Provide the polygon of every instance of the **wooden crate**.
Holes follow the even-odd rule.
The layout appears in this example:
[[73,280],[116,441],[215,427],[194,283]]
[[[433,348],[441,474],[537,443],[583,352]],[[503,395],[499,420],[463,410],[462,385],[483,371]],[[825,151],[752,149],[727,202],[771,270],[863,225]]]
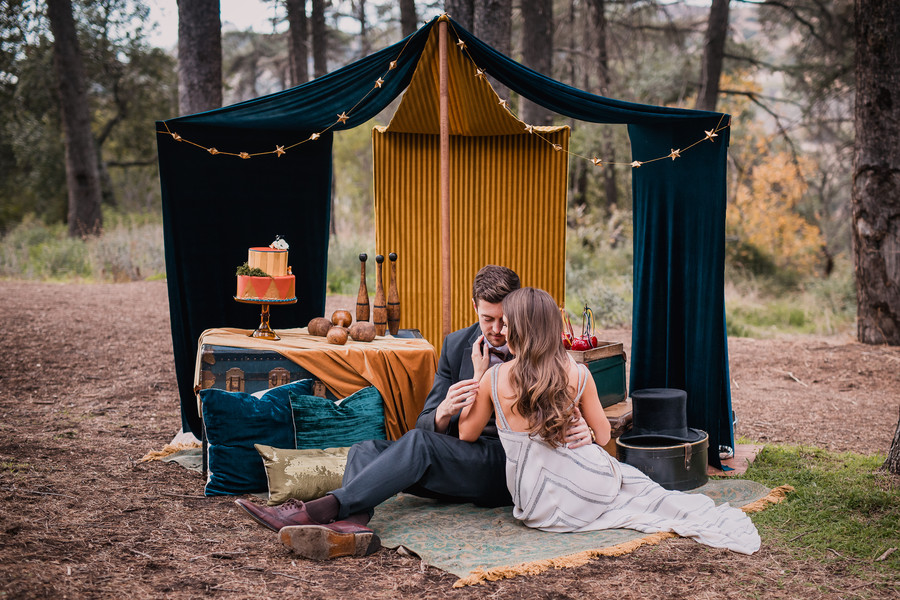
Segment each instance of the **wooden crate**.
[[626,359],[623,344],[618,342],[601,341],[598,347],[585,351],[567,351],[576,362],[587,365],[593,377],[601,404],[605,408],[625,400],[627,393],[625,375],[625,367]]

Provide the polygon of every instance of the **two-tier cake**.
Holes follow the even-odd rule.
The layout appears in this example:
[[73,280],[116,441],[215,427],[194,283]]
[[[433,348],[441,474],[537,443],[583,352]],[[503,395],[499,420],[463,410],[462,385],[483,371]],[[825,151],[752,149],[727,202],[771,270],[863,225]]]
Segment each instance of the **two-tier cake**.
[[248,261],[237,270],[237,289],[236,298],[242,300],[277,302],[295,301],[295,278],[288,263],[288,244],[278,236],[275,241],[268,247],[251,247],[248,251]]

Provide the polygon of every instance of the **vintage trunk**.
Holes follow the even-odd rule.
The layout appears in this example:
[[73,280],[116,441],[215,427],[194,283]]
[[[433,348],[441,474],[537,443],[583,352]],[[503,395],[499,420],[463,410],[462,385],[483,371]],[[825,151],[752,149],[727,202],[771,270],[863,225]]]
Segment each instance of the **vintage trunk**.
[[[199,381],[199,389],[214,388],[238,392],[253,393],[302,379],[310,378],[317,380],[317,376],[277,352],[207,344],[202,344],[200,350],[201,355]],[[395,337],[404,338],[422,338],[421,333],[414,329],[401,329]],[[334,400],[338,399],[319,382],[316,387],[316,395]]]
[[585,351],[569,351],[570,356],[577,362],[587,366],[593,377],[601,404],[605,409],[624,400],[627,395],[625,373],[625,367],[626,359],[622,343],[601,341],[598,347]]

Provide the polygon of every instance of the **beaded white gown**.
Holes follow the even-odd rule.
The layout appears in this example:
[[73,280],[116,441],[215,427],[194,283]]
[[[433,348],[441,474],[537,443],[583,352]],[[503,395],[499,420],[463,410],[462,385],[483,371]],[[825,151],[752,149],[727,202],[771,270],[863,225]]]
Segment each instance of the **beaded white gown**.
[[[500,438],[506,454],[506,479],[514,504],[514,516],[530,527],[551,532],[578,532],[617,528],[627,528],[646,533],[669,531],[713,547],[727,548],[740,553],[751,554],[760,548],[760,539],[754,524],[744,512],[725,503],[717,507],[706,495],[666,490],[636,468],[613,459],[602,447],[594,444],[573,449],[553,447],[530,433],[511,431],[499,403],[497,389],[497,366],[491,369],[492,398]],[[579,365],[578,393],[572,403],[579,403],[589,373],[585,365]]]

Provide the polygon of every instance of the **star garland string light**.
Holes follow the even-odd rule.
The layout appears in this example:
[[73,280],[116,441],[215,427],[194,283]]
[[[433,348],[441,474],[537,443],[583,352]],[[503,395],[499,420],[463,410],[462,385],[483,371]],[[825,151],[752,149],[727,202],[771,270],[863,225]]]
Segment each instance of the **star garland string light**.
[[177,142],[184,142],[204,150],[215,156],[231,156],[243,159],[248,159],[259,156],[274,155],[279,158],[290,150],[308,142],[313,142],[317,140],[324,134],[339,124],[345,124],[349,121],[354,110],[370,95],[380,89],[386,83],[386,79],[397,66],[399,60],[408,45],[409,39],[398,54],[396,58],[389,63],[387,71],[380,76],[369,90],[349,109],[337,114],[333,123],[321,130],[313,133],[307,138],[289,145],[276,145],[274,150],[250,153],[246,151],[233,152],[221,150],[214,147],[207,147],[199,143],[184,138],[176,132],[170,130],[168,123],[163,120],[164,131],[157,131],[158,134],[170,135]]
[[[157,131],[158,134],[170,135],[176,142],[184,142],[204,150],[214,156],[230,156],[247,159],[259,156],[274,155],[278,159],[290,150],[308,142],[315,142],[325,133],[340,124],[345,124],[351,119],[353,111],[370,95],[380,89],[386,83],[386,79],[397,66],[399,60],[408,45],[409,39],[393,61],[389,63],[387,71],[377,78],[372,87],[349,109],[337,114],[334,122],[320,131],[314,132],[306,139],[287,145],[276,145],[274,150],[250,153],[246,151],[230,152],[211,147],[184,138],[176,132],[170,130],[167,122],[162,121],[166,131]],[[681,157],[682,153],[705,141],[715,142],[714,138],[718,137],[718,132],[730,126],[730,122],[722,125],[723,114],[714,128],[704,131],[704,137],[684,148],[678,149],[670,149],[670,154],[642,161],[636,160],[629,162],[607,162],[596,156],[589,157],[565,150],[567,155],[590,161],[597,168],[605,166],[629,166],[636,169],[646,164],[671,158],[672,162]],[[550,140],[536,129],[534,125],[525,123],[512,111],[507,100],[498,97],[500,106],[515,119],[521,123],[528,134],[536,136],[557,152],[563,151],[562,146]],[[490,87],[486,70],[478,67],[468,50],[467,44],[460,37],[454,27],[453,32],[457,39],[456,45],[475,66],[474,77]]]
[[[705,137],[681,149],[670,149],[670,154],[642,161],[635,160],[631,162],[611,162],[605,161],[595,155],[591,157],[585,156],[566,150],[566,153],[570,156],[590,161],[595,167],[612,166],[629,166],[636,169],[646,164],[663,160],[669,157],[673,161],[681,157],[682,153],[705,141],[715,142],[713,138],[718,137],[718,132],[730,126],[730,121],[722,126],[723,113],[715,127],[708,131],[704,130]],[[521,120],[511,109],[507,101],[498,96],[500,106],[506,110],[509,114],[523,125],[526,132],[536,136],[549,145],[557,152],[562,151],[562,147],[549,139],[536,130],[534,125],[528,124]],[[476,67],[474,77],[488,84],[486,70],[479,67],[470,53],[466,44],[459,36],[458,32],[453,27],[453,32],[458,40],[456,45]],[[451,29],[454,24],[450,23]]]

